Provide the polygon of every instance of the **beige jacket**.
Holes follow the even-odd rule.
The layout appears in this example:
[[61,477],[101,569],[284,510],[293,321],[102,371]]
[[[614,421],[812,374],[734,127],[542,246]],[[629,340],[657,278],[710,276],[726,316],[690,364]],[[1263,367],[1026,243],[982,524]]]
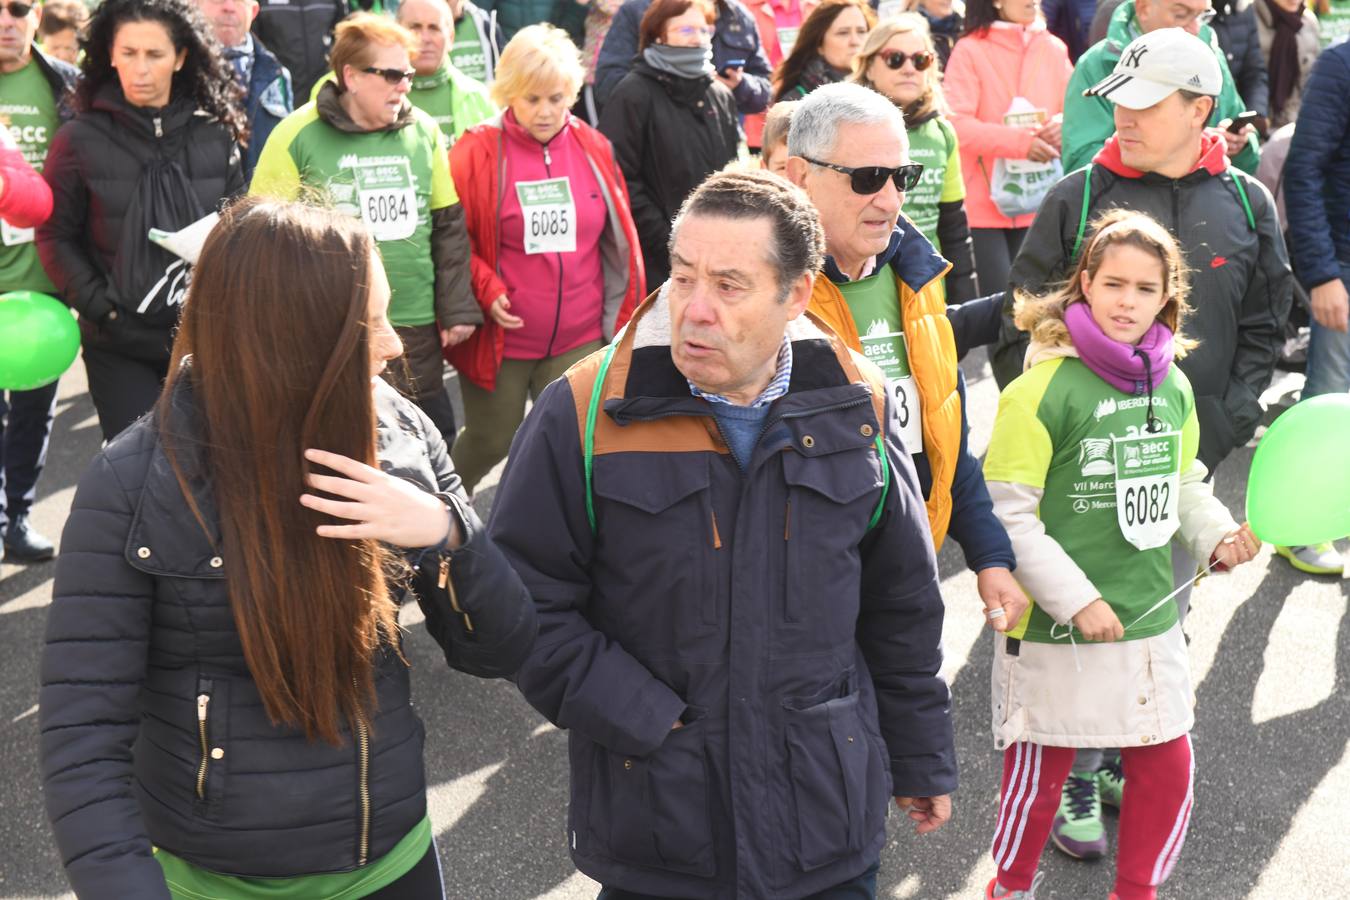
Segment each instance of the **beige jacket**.
[[[1301,96],[1320,50],[1320,33],[1318,20],[1310,10],[1304,9],[1302,16],[1303,24],[1297,35],[1299,79],[1279,115],[1271,114],[1268,125],[1272,131],[1284,125],[1295,121],[1301,104]],[[1269,67],[1270,50],[1274,32],[1274,27],[1271,14],[1263,1],[1254,3],[1261,55]]]

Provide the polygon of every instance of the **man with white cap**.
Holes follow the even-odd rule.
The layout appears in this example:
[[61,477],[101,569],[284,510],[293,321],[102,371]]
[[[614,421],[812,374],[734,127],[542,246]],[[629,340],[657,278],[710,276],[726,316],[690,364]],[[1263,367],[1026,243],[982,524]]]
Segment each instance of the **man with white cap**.
[[[1199,459],[1210,472],[1232,451],[1250,439],[1261,416],[1260,394],[1268,386],[1282,345],[1282,329],[1291,304],[1293,281],[1273,199],[1263,184],[1231,165],[1223,139],[1205,129],[1223,82],[1221,64],[1200,39],[1178,28],[1151,31],[1127,45],[1114,71],[1087,91],[1114,105],[1114,132],[1088,166],[1065,177],[1046,197],[1011,268],[1010,291],[1043,292],[1070,272],[1090,220],[1103,211],[1120,207],[1151,214],[1177,238],[1191,271],[1190,299],[1195,310],[1185,329],[1200,345],[1178,363],[1193,385],[1200,428]],[[1100,820],[1101,803],[1118,804],[1123,779],[1116,761],[1080,752],[1052,831],[1052,841],[1069,855],[1088,859],[1100,857],[1107,847]],[[1003,384],[1021,372],[1028,338],[1008,322],[994,358],[995,371]],[[1189,581],[1196,572],[1194,560],[1173,545],[1174,574],[1178,585]],[[1183,617],[1189,597],[1184,591],[1176,598]]]
[[[1198,40],[1153,47],[1152,56],[1138,61],[1157,78],[1173,67],[1190,79],[1197,61],[1187,56],[1209,56],[1216,62],[1218,82],[1205,92],[1216,98],[1207,121],[1214,134],[1225,138],[1227,153],[1238,167],[1253,175],[1260,159],[1253,128],[1246,124],[1236,134],[1217,127],[1246,110],[1216,36],[1208,24],[1214,14],[1209,0],[1126,0],[1114,13],[1106,39],[1094,45],[1079,58],[1066,90],[1061,156],[1066,173],[1088,164],[1113,131],[1111,98],[1086,90],[1107,78],[1126,59],[1124,49],[1141,36],[1164,30],[1184,32]],[[1174,87],[1200,91],[1181,82]]]

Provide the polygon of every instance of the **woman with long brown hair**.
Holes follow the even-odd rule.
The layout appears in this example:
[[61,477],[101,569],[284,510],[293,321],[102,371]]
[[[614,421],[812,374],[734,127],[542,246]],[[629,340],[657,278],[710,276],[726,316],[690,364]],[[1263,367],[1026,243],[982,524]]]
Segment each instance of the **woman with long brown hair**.
[[824,0],[805,19],[798,34],[792,51],[775,70],[773,77],[773,101],[800,99],[821,85],[842,81],[850,76],[854,61],[876,20],[875,14],[866,0]]
[[246,200],[228,209],[205,243],[187,299],[168,380],[153,414],[136,423],[99,453],[79,487],[63,538],[42,668],[42,762],[48,810],[68,876],[80,898],[443,897],[426,809],[421,724],[411,707],[409,678],[396,616],[406,586],[411,588],[451,666],[484,677],[509,676],[529,651],[535,631],[533,607],[520,581],[482,531],[432,421],[376,376],[402,349],[387,316],[390,290],[369,232],[352,216],[288,202]]

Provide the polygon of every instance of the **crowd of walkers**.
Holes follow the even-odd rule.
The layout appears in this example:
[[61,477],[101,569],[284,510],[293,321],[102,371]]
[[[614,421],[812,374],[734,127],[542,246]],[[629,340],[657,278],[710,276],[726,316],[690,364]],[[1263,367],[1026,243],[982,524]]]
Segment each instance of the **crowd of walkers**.
[[[1251,561],[1262,545],[1212,494],[1213,473],[1255,434],[1274,370],[1306,348],[1304,399],[1350,388],[1350,1],[1278,0],[555,0],[10,0],[0,10],[0,289],[55,295],[78,317],[83,364],[104,444],[77,491],[61,543],[42,671],[42,762],[48,808],[65,870],[80,898],[444,897],[397,613],[415,601],[450,665],[479,677],[510,678],[536,710],[572,734],[568,851],[608,900],[874,897],[891,796],[922,835],[950,818],[958,770],[940,643],[944,604],[975,601],[939,594],[935,554],[949,535],[959,544],[992,631],[992,743],[1005,756],[988,900],[1032,900],[1045,843],[1081,860],[1108,854],[1102,805],[1121,808],[1113,899],[1151,900],[1177,863],[1193,809],[1193,697],[1183,629],[1195,577]],[[57,383],[0,393],[0,530],[6,562],[39,563],[58,555],[30,518],[56,409]],[[973,453],[963,356],[985,346],[1001,396],[986,459]],[[1341,575],[1342,554],[1332,543],[1275,549],[1303,573]],[[469,498],[505,459],[487,524]]]

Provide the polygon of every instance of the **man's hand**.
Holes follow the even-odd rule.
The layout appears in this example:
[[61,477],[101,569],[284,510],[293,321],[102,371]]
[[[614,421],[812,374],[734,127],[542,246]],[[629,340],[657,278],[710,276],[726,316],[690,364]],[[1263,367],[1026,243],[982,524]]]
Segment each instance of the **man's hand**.
[[1123,638],[1124,630],[1118,618],[1108,603],[1103,598],[1097,598],[1072,617],[1072,623],[1081,633],[1087,640],[1112,642]]
[[716,73],[716,79],[730,90],[734,91],[737,86],[741,83],[743,71],[742,67],[734,67]]
[[477,326],[473,325],[456,325],[439,329],[442,347],[445,348],[459,344],[471,337]]
[[941,828],[952,816],[952,801],[949,794],[932,797],[896,797],[895,801],[900,810],[906,813],[910,819],[917,823],[915,830],[917,834],[926,834]]
[[518,329],[524,325],[523,319],[510,313],[511,303],[507,296],[503,294],[494,300],[489,309],[489,313],[495,322],[501,327],[508,330]]
[[1312,315],[1319,325],[1330,330],[1345,333],[1350,319],[1350,297],[1343,281],[1337,278],[1313,288],[1311,292],[1311,303]]
[[1248,124],[1238,133],[1231,132],[1224,128],[1209,128],[1205,129],[1207,133],[1222,137],[1226,146],[1225,151],[1228,157],[1234,157],[1243,151],[1248,145],[1248,138],[1255,130],[1254,125]]
[[1028,599],[1007,568],[1001,567],[992,567],[980,571],[977,575],[977,590],[984,604],[986,619],[991,628],[999,632],[1005,632],[1017,624],[1029,604]]

